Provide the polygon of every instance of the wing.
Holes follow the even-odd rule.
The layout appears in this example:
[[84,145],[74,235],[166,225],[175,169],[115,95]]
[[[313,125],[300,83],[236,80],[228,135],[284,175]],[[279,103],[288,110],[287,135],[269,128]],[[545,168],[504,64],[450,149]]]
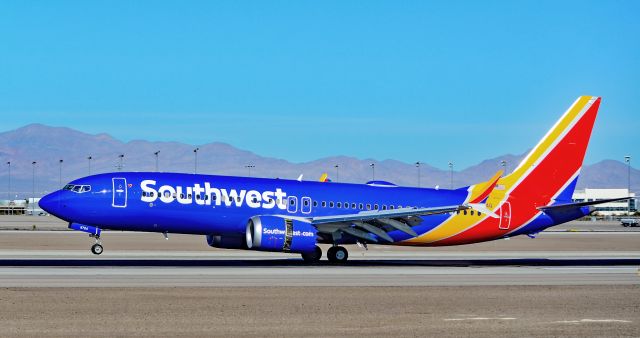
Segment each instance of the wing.
[[340,238],[343,232],[350,235],[367,241],[378,242],[378,238],[382,239],[388,242],[394,241],[387,232],[391,230],[398,230],[406,233],[413,237],[418,235],[411,227],[420,224],[425,216],[455,212],[462,210],[473,209],[487,214],[492,217],[498,217],[494,213],[490,211],[482,204],[465,204],[463,205],[455,205],[424,208],[403,208],[387,210],[382,210],[366,211],[358,213],[329,216],[321,216],[305,219],[310,223],[316,227],[319,233],[333,236],[333,239]]

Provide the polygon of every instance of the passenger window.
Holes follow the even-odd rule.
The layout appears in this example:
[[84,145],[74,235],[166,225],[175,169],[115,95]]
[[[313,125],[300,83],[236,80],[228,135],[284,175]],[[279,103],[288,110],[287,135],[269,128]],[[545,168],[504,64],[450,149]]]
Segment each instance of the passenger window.
[[172,195],[168,192],[170,191],[165,191],[164,193],[164,197],[168,198]]
[[356,209],[356,203],[352,203],[351,206],[352,209]]
[[359,203],[359,209],[362,210],[364,209],[363,203]]
[[330,208],[333,208],[334,206],[334,202],[332,201],[331,200],[329,204]]
[[471,217],[472,216],[474,215],[474,211],[472,209],[470,212]]
[[321,201],[322,207],[326,207],[326,201],[322,201],[322,203]]
[[479,210],[477,213],[478,216],[481,216],[482,214]]
[[467,210],[464,210],[463,213],[465,215],[467,215]]
[[395,208],[392,204],[391,206],[390,204],[389,209],[394,209]]
[[304,199],[303,204],[304,206],[308,206],[309,205],[309,201],[306,199]]
[[184,194],[181,193],[180,196],[181,199],[184,199]]
[[253,203],[257,203],[257,197],[253,197],[252,200]]
[[367,210],[371,210],[371,204],[366,204],[366,208]]
[[313,201],[313,207],[317,207],[318,206],[318,202],[317,201]]
[[377,204],[374,204],[374,209],[376,210],[380,209],[379,208]]
[[238,202],[242,201],[241,200],[239,196],[236,198],[237,203]]
[[198,195],[200,194],[196,195],[196,200],[200,200],[200,195]]
[[337,208],[341,208],[342,205],[341,202],[337,202]]
[[289,201],[290,203],[289,202],[290,205],[294,205],[294,199],[290,199]]
[[73,191],[76,192],[81,192],[82,186],[78,185],[76,186],[74,186]]
[[213,195],[212,193],[211,198],[214,202],[217,198],[218,197],[214,194]]
[[382,205],[382,210],[386,210],[387,209],[386,205]]

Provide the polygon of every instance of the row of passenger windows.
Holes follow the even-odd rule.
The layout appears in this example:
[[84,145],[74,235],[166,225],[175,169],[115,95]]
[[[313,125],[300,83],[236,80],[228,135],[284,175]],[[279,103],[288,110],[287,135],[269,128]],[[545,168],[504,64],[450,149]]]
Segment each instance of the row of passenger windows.
[[[390,210],[403,207],[400,205],[395,206],[393,205],[385,205],[371,204],[343,202],[325,201],[317,202],[319,201],[313,201],[313,206],[316,207],[319,205],[324,208],[328,207],[331,208],[356,209],[359,210]],[[303,200],[304,206],[308,206],[309,200]],[[293,204],[293,201],[289,202]]]

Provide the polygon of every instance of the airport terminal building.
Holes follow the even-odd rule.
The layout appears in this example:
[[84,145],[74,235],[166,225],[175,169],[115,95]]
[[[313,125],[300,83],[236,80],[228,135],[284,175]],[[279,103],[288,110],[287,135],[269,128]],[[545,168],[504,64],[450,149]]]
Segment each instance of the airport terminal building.
[[599,189],[587,188],[582,190],[576,190],[572,197],[574,202],[581,202],[596,201],[615,198],[626,197],[633,197],[634,199],[628,201],[624,201],[605,203],[594,206],[597,213],[601,215],[625,215],[629,209],[631,213],[637,212],[637,201],[635,198],[635,193],[629,193],[629,189]]

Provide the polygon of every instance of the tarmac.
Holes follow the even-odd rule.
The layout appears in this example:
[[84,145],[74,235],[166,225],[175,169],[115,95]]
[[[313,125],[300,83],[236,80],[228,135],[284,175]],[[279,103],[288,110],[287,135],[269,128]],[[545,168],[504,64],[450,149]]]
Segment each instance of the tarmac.
[[[314,265],[304,264],[299,255],[209,248],[203,236],[171,235],[166,241],[161,234],[103,232],[104,253],[98,257],[88,252],[92,241],[86,234],[63,230],[65,225],[43,217],[21,216],[42,221],[35,227],[46,231],[0,230],[0,336],[380,336],[525,336],[640,337],[640,229],[604,223],[576,222],[540,234],[534,239],[523,236],[510,239],[456,247],[417,248],[370,245],[368,250],[355,246],[349,247],[350,261],[339,267],[325,262]],[[33,220],[17,223],[0,217],[0,229],[11,229],[12,223],[28,227]]]

